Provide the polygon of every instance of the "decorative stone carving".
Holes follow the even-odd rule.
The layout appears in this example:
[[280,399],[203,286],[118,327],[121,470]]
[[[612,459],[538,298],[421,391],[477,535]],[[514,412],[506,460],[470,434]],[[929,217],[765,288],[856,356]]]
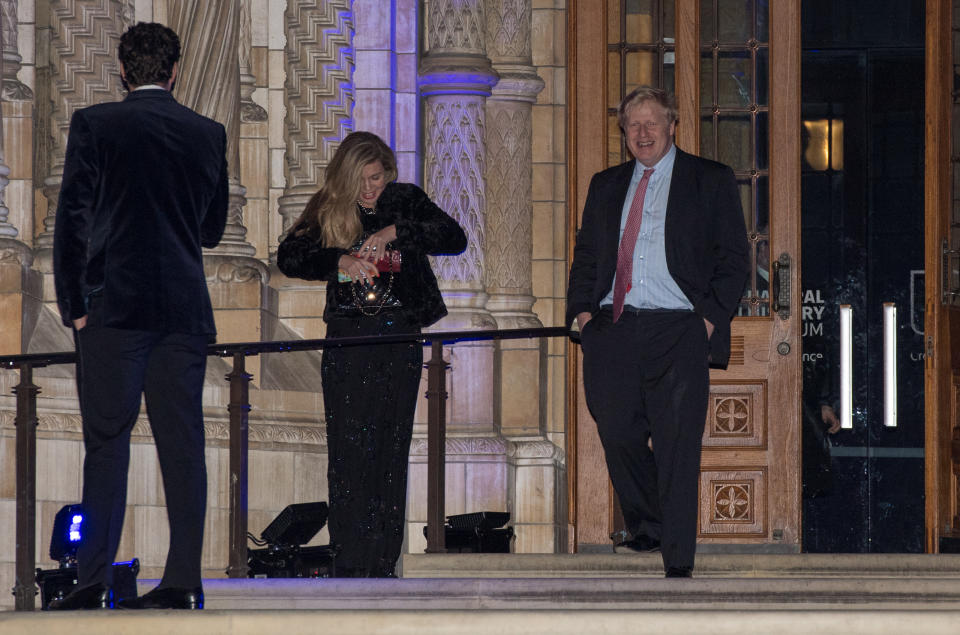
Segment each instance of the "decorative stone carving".
[[427,189],[436,203],[457,219],[467,234],[468,242],[466,251],[458,257],[434,259],[433,267],[440,280],[461,282],[481,282],[483,267],[484,226],[483,217],[486,204],[483,178],[485,165],[484,138],[484,113],[482,99],[458,95],[454,98],[448,96],[428,98],[426,123],[428,131],[426,154]]
[[230,171],[230,199],[227,223],[223,237],[214,252],[230,255],[252,256],[256,249],[246,241],[246,229],[243,224],[243,207],[246,202],[239,172],[240,76],[239,57],[241,0],[221,0],[217,2],[202,0],[171,0],[168,9],[168,16],[171,26],[180,36],[182,53],[179,72],[174,93],[180,103],[224,125],[227,137],[227,158]]
[[[249,440],[253,443],[276,443],[326,446],[325,430],[322,426],[309,422],[300,423],[288,422],[280,424],[251,421],[249,428]],[[79,413],[56,413],[39,413],[37,429],[41,432],[73,433],[82,434],[82,419]],[[206,440],[229,441],[229,420],[206,416],[204,422]],[[131,432],[134,437],[152,437],[152,432],[146,416],[139,416]],[[15,429],[15,412],[11,410],[0,410],[0,429]]]
[[0,0],[0,41],[2,41],[2,57],[3,67],[0,73],[2,80],[2,99],[8,101],[26,101],[34,98],[33,91],[19,80],[17,75],[21,65],[22,58],[19,54],[18,47],[18,33],[17,0]]
[[[17,229],[8,222],[9,209],[5,206],[5,190],[9,182],[10,167],[5,164],[4,141],[2,126],[0,126],[0,246],[4,237],[11,238],[17,235]],[[7,9],[4,5],[0,3],[0,37],[5,39],[8,35],[9,17],[6,13]],[[0,77],[2,77],[7,64],[5,59],[0,55]],[[2,120],[2,100],[0,100],[0,120]]]
[[252,73],[251,62],[252,33],[251,26],[251,0],[241,0],[240,27],[239,56],[241,104],[241,122],[260,122],[267,121],[268,117],[266,110],[252,100],[252,94],[255,89],[255,78]]
[[497,78],[485,53],[484,30],[484,8],[482,0],[440,0],[431,3],[427,26],[429,50],[421,65],[419,83],[426,102],[425,184],[430,196],[463,226],[468,238],[467,252],[456,258],[438,259],[434,264],[438,279],[465,291],[459,300],[467,306],[475,306],[483,294],[484,215],[487,209],[484,180],[486,163],[484,102]]
[[299,215],[312,194],[324,184],[325,169],[341,139],[353,129],[352,114],[354,101],[353,78],[354,67],[353,46],[354,27],[351,16],[351,2],[347,0],[329,0],[319,3],[312,0],[288,0],[285,14],[287,59],[286,90],[286,187],[279,204],[285,232]]
[[557,464],[562,465],[565,461],[565,453],[563,449],[557,446],[547,439],[537,439],[526,441],[518,441],[510,443],[507,454],[511,459],[547,459]]
[[486,0],[485,12],[486,18],[486,46],[487,54],[495,64],[512,61],[529,65],[531,60],[532,5],[530,0]]
[[0,236],[0,264],[14,263],[28,268],[33,263],[33,254],[29,247],[18,240]]
[[122,96],[116,52],[120,35],[128,25],[133,13],[127,0],[51,0],[49,9],[50,29],[50,96],[52,104],[50,136],[46,143],[50,154],[47,158],[48,174],[44,181],[43,192],[48,201],[48,213],[43,222],[43,230],[36,240],[42,268],[46,271],[51,267],[47,257],[52,246],[54,225],[70,121],[73,114],[77,109],[98,103],[120,100]]
[[204,258],[204,269],[207,283],[243,283],[256,279],[265,284],[269,281],[269,269],[260,261],[254,258],[229,256],[212,253],[207,253]]
[[[491,437],[456,437],[446,439],[445,446],[445,455],[449,457],[456,456],[483,455],[506,456],[508,451],[508,442],[503,439]],[[428,443],[426,438],[418,437],[413,439],[411,443],[410,456],[427,456],[428,450]]]
[[445,49],[456,50],[462,53],[484,55],[485,49],[483,3],[476,0],[431,0],[428,21],[428,39],[431,52],[437,49]]

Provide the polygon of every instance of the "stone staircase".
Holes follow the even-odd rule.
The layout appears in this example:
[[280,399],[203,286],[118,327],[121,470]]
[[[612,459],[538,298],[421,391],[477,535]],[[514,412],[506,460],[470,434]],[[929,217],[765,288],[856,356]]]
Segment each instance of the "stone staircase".
[[[4,635],[135,633],[209,634],[302,633],[550,633],[708,633],[712,635],[762,633],[823,633],[922,634],[960,633],[960,555],[805,555],[700,554],[694,579],[663,579],[659,554],[428,554],[403,556],[401,580],[309,579],[205,580],[207,610],[201,612],[127,611],[72,613],[0,613],[0,632]],[[142,593],[157,581],[140,580]]]

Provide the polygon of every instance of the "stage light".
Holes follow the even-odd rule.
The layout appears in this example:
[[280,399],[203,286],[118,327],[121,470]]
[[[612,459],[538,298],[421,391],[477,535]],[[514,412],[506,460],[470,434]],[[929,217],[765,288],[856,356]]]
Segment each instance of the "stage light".
[[267,547],[248,551],[248,576],[254,578],[308,578],[335,577],[335,564],[336,548],[330,545],[307,547],[301,546],[307,543],[325,526],[328,513],[327,502],[314,502],[288,505],[263,531],[259,540],[249,533],[248,537],[256,544]]
[[50,557],[64,567],[76,562],[76,554],[82,538],[83,516],[80,504],[71,504],[61,508],[55,516],[50,545]]
[[[445,525],[445,546],[448,553],[510,553],[510,546],[515,533],[512,527],[503,527],[510,519],[510,512],[498,512],[484,511],[448,516]],[[424,526],[424,536],[427,536],[428,528]]]
[[[69,504],[61,508],[55,516],[50,545],[50,557],[59,563],[59,568],[46,570],[36,569],[36,580],[41,592],[41,606],[45,611],[52,600],[64,597],[76,588],[78,578],[77,559],[77,551],[83,541],[85,515],[80,504]],[[113,563],[113,588],[116,601],[137,597],[137,576],[139,572],[139,560],[135,558],[129,561]]]

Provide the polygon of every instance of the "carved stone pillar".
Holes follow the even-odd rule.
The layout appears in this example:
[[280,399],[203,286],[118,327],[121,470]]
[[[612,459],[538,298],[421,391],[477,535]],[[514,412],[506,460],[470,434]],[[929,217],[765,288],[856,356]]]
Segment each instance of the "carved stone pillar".
[[[532,105],[544,84],[532,67],[531,46],[532,0],[485,0],[486,49],[499,79],[486,103],[486,125],[485,137],[488,160],[486,168],[487,208],[485,219],[485,290],[490,295],[485,305],[496,321],[498,328],[527,328],[543,326],[533,312],[532,273]],[[506,340],[498,343],[496,351],[497,415],[501,433],[510,437],[538,435],[543,431],[545,420],[540,398],[542,373],[538,372],[547,361],[537,340]]]
[[[20,354],[27,350],[27,344],[24,340],[28,314],[36,314],[40,297],[40,275],[29,268],[34,258],[31,249],[17,238],[18,229],[8,221],[9,211],[6,205],[6,190],[12,170],[6,163],[5,141],[2,124],[0,126],[0,323],[3,327],[0,331],[0,355]],[[2,122],[4,102],[30,100],[34,97],[32,91],[17,80],[16,75],[20,62],[17,46],[16,2],[4,0],[0,3],[0,40],[2,44],[3,54],[0,58],[0,76],[3,80],[3,90],[0,99],[0,122]],[[23,131],[23,124],[28,120],[18,116],[11,124],[15,137]]]
[[[224,125],[226,130],[230,196],[227,224],[220,245],[204,253],[204,267],[220,341],[258,341],[261,337],[263,288],[269,280],[268,268],[255,257],[256,250],[246,239],[247,231],[243,223],[246,189],[241,185],[240,162],[241,91],[241,28],[242,0],[170,0],[168,7],[169,25],[179,34],[182,50],[181,61],[174,94],[180,103]],[[259,381],[261,360],[250,358],[246,369]]]
[[487,299],[483,288],[485,236],[486,192],[484,177],[486,163],[485,136],[485,102],[497,78],[485,53],[483,0],[439,0],[431,3],[427,27],[429,50],[422,60],[419,85],[426,102],[425,183],[427,191],[438,205],[454,217],[467,233],[468,245],[464,254],[454,258],[438,258],[434,266],[452,314],[444,323],[453,329],[451,322],[458,322],[458,328],[493,328],[495,324],[484,308]]
[[489,297],[486,306],[496,320],[499,328],[540,327],[541,323],[531,311],[534,300],[532,288],[532,105],[544,85],[532,65],[531,48],[532,0],[485,0],[487,51],[499,79],[486,103],[486,147],[488,158],[486,174],[487,196],[485,262],[485,285]]
[[239,47],[240,92],[241,108],[241,121],[246,122],[263,122],[267,120],[268,116],[265,109],[253,101],[252,96],[255,89],[255,78],[252,73],[251,60],[252,33],[251,28],[251,0],[241,0]]
[[17,0],[0,0],[0,22],[2,22],[2,33],[0,37],[2,44],[3,69],[2,74],[2,99],[9,101],[19,101],[33,99],[33,93],[28,86],[19,81],[17,75],[21,65],[22,58],[19,53],[18,44]]
[[287,144],[284,194],[279,201],[279,211],[283,218],[283,230],[287,230],[300,214],[308,200],[324,183],[324,171],[338,144],[352,129],[354,59],[353,54],[354,25],[352,21],[350,0],[288,0],[285,14],[287,67],[286,82],[286,126]]
[[[467,234],[468,246],[461,256],[436,258],[433,264],[450,313],[433,330],[494,329],[496,324],[485,307],[487,296],[484,289],[485,217],[487,204],[484,177],[487,160],[485,145],[485,102],[498,78],[485,54],[484,0],[432,0],[427,25],[429,50],[421,62],[418,85],[425,100],[425,188],[435,202],[461,224]],[[461,343],[447,349],[451,366],[449,430],[454,433],[489,434],[494,432],[494,346],[489,342]]]
[[239,64],[241,0],[221,0],[217,2],[202,0],[171,0],[168,9],[169,25],[180,35],[182,54],[174,95],[180,103],[225,125],[227,137],[227,157],[230,173],[230,204],[226,229],[220,243],[213,253],[224,256],[252,256],[256,249],[246,241],[246,229],[243,224],[243,212],[245,189],[240,183],[239,164],[239,148],[241,97]]
[[[49,153],[46,159],[48,173],[43,184],[43,192],[47,202],[47,214],[43,221],[43,230],[35,241],[37,267],[46,274],[52,273],[52,246],[55,217],[62,177],[70,120],[75,110],[98,103],[121,100],[123,96],[116,53],[120,35],[133,19],[133,9],[131,0],[51,0],[49,8],[50,34],[50,138],[45,141]],[[45,300],[52,300],[52,280],[44,284]]]

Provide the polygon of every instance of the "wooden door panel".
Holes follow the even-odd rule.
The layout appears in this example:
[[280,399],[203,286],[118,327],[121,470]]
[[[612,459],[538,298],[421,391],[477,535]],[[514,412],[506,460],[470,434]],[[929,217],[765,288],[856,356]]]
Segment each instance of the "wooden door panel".
[[[800,328],[799,311],[769,316],[769,302],[756,294],[747,311],[757,316],[734,319],[731,356],[727,371],[712,371],[700,481],[699,542],[779,547],[787,551],[799,551],[800,531]],[[755,192],[769,192],[769,221],[751,219],[753,244],[769,244],[770,254],[790,253],[794,265],[781,283],[799,289],[799,176],[800,172],[799,117],[799,0],[778,0],[770,9],[769,67],[770,103],[766,108],[769,122],[769,168],[762,173],[741,171],[737,176]],[[607,167],[611,142],[604,133],[610,120],[605,99],[610,89],[603,68],[607,57],[608,2],[570,1],[570,143],[571,169],[569,254],[572,250],[587,185],[592,174]],[[592,419],[583,404],[578,347],[571,347],[569,390],[578,397],[570,404],[572,448],[569,455],[571,519],[576,535],[574,547],[609,543],[609,535],[615,526],[609,482]],[[715,0],[675,0],[676,42],[674,72],[680,120],[677,130],[677,146],[699,154],[701,103],[701,3]],[[769,178],[769,187],[757,189],[757,178]],[[767,254],[760,255],[756,267],[766,267]]]

